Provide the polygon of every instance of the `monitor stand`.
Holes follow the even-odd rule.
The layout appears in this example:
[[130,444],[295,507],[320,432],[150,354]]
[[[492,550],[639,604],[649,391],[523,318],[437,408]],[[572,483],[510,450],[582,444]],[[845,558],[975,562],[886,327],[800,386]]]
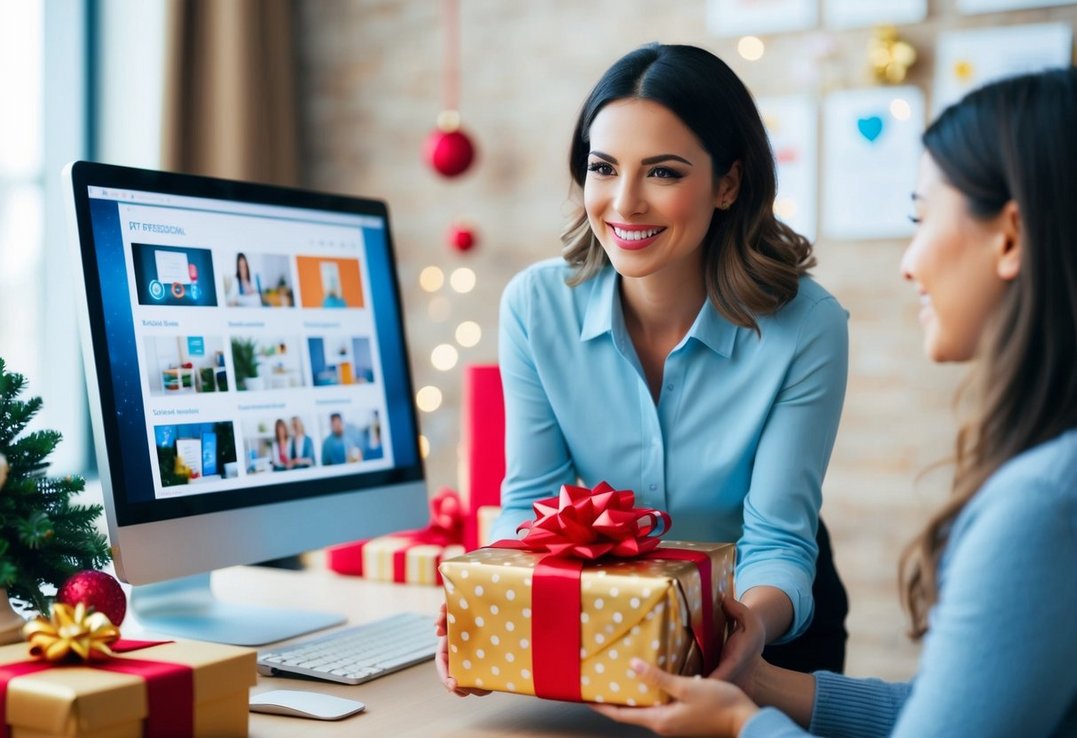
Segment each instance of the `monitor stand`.
[[254,606],[220,601],[215,598],[210,587],[210,575],[206,573],[147,585],[137,585],[132,588],[131,608],[138,621],[146,630],[179,637],[245,646],[255,646],[267,644],[343,623],[347,620],[342,614]]

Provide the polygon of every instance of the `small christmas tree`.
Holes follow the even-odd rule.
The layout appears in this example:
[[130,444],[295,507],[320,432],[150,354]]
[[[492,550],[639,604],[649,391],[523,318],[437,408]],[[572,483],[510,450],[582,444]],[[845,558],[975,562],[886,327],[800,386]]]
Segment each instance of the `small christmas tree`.
[[107,539],[97,530],[96,521],[101,512],[100,505],[73,504],[71,497],[84,489],[85,483],[81,477],[48,478],[45,474],[48,457],[62,438],[58,431],[44,430],[21,434],[43,403],[38,396],[24,402],[17,398],[26,384],[23,375],[6,372],[5,362],[0,357],[0,589],[6,589],[10,599],[26,604],[40,612],[47,612],[50,598],[41,591],[46,584],[59,588],[73,573],[86,569],[97,569],[110,559]]

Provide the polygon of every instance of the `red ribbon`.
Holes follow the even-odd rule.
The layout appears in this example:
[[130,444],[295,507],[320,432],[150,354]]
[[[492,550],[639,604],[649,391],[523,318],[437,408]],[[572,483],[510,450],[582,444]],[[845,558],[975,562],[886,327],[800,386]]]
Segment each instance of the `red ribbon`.
[[[194,696],[193,669],[187,665],[138,659],[119,658],[109,660],[75,665],[138,676],[146,682],[148,713],[143,723],[143,735],[147,738],[177,738],[194,735]],[[0,665],[0,738],[10,738],[6,715],[8,685],[13,679],[53,668],[64,668],[73,664],[56,664],[35,660]],[[113,650],[121,652],[158,645],[169,641],[121,641],[113,645]]]
[[634,494],[630,491],[616,491],[604,481],[593,489],[564,485],[558,496],[533,503],[536,520],[523,522],[518,529],[528,531],[523,540],[501,540],[490,545],[494,548],[509,548],[549,553],[537,563],[533,576],[532,603],[532,670],[536,696],[580,702],[580,620],[581,602],[580,585],[584,560],[593,560],[603,556],[690,561],[695,565],[701,577],[702,623],[691,625],[703,657],[705,673],[712,671],[717,661],[714,637],[712,590],[712,562],[706,552],[671,548],[657,549],[660,537],[671,528],[671,517],[663,511],[634,507]]

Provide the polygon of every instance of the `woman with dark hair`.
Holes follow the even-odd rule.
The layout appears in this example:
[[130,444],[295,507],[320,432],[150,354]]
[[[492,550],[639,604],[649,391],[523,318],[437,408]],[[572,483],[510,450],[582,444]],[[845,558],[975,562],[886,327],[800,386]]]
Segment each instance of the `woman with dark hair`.
[[[512,537],[536,500],[556,494],[562,484],[609,482],[614,488],[635,490],[637,505],[670,511],[675,539],[738,542],[737,595],[759,620],[759,628],[728,643],[715,675],[732,679],[767,643],[782,644],[768,654],[793,668],[841,670],[844,660],[846,599],[818,519],[822,481],[838,427],[847,375],[847,315],[838,302],[805,273],[814,263],[809,242],[776,219],[772,207],[776,189],[774,161],[761,119],[746,87],[720,59],[700,48],[652,44],[627,54],[603,75],[582,107],[571,146],[569,168],[582,208],[563,236],[563,258],[538,263],[515,277],[504,291],[500,317],[499,361],[505,396],[506,473],[495,537]],[[438,659],[447,687],[457,687]]]
[[227,303],[231,306],[241,306],[256,307],[262,304],[256,280],[251,274],[249,260],[243,252],[237,252],[234,280],[227,285]]
[[275,421],[274,428],[274,438],[271,444],[271,450],[270,454],[272,467],[274,471],[281,471],[288,470],[294,466],[289,454],[289,429],[287,424],[283,419],[279,418]]
[[[852,679],[825,672],[808,675],[777,668],[757,659],[735,686],[714,680],[688,680],[639,663],[640,679],[656,684],[679,701],[657,708],[600,710],[616,719],[646,725],[665,735],[803,736],[789,717],[817,734],[835,736],[1077,736],[1077,581],[1072,573],[1077,556],[1077,252],[1077,69],[1071,68],[1013,78],[984,87],[945,111],[924,135],[925,153],[913,199],[918,229],[900,265],[905,278],[915,283],[921,297],[925,351],[934,361],[977,361],[964,390],[971,411],[957,434],[953,496],[911,543],[901,561],[902,599],[910,614],[913,638],[924,637],[918,674],[908,685]],[[736,602],[726,608],[740,628],[753,626]]]

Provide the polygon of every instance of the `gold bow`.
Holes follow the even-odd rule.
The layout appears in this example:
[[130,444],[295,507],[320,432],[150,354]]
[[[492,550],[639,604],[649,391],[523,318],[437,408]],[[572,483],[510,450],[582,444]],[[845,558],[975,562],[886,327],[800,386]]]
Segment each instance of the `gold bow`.
[[109,645],[120,638],[120,632],[103,612],[88,611],[84,603],[79,603],[74,607],[61,603],[54,603],[51,608],[51,619],[40,615],[23,626],[23,635],[30,644],[30,652],[33,657],[54,662],[60,661],[73,652],[84,661],[105,659],[114,655]]

